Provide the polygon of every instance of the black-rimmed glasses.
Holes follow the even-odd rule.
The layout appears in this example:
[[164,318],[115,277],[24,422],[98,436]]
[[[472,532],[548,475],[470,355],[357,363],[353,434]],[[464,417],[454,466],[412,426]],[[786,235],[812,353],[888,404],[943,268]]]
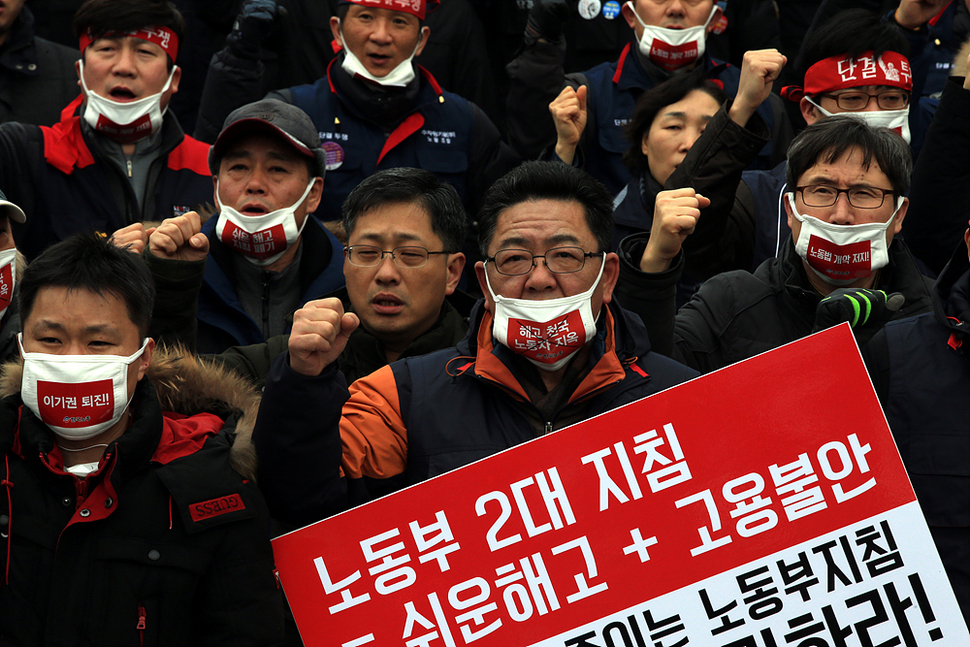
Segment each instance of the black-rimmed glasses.
[[829,185],[819,184],[796,187],[796,191],[801,193],[804,204],[811,207],[829,207],[835,205],[840,193],[845,193],[851,206],[862,209],[875,209],[881,207],[886,195],[896,195],[893,190],[864,186],[842,189]]
[[446,251],[429,251],[425,248],[418,246],[401,246],[388,251],[372,245],[354,245],[345,248],[346,255],[351,264],[361,267],[374,267],[380,265],[386,255],[390,255],[396,265],[403,268],[419,268],[425,265],[431,255],[451,253]]
[[565,246],[551,249],[542,255],[534,255],[527,250],[517,249],[504,249],[499,251],[492,257],[486,259],[486,263],[492,263],[499,273],[508,276],[515,276],[527,274],[536,266],[536,260],[541,258],[550,272],[559,274],[574,273],[583,269],[587,258],[604,256],[604,252],[586,252],[581,247]]

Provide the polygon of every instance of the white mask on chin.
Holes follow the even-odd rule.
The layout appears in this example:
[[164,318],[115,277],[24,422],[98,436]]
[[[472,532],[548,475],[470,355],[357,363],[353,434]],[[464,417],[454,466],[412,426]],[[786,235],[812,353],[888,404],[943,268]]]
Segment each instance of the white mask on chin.
[[707,27],[717,10],[717,5],[713,6],[707,21],[702,25],[681,29],[664,28],[645,24],[636,12],[633,1],[627,4],[642,27],[643,32],[639,41],[639,51],[653,63],[665,71],[672,72],[691,64],[702,56],[705,50]]
[[872,128],[885,127],[899,134],[908,145],[911,141],[911,135],[909,125],[909,106],[903,109],[897,110],[859,111],[832,113],[826,110],[810,98],[806,97],[809,103],[815,107],[823,115],[827,117],[835,116],[833,114],[847,115],[862,121]]
[[244,215],[233,208],[222,204],[218,197],[218,184],[216,188],[217,206],[220,210],[215,231],[220,241],[244,256],[246,260],[258,266],[264,267],[270,265],[282,257],[287,248],[295,244],[308,220],[313,216],[307,213],[301,227],[296,226],[295,211],[306,199],[314,185],[315,177],[310,182],[302,196],[293,205],[255,216]]
[[163,109],[161,105],[161,97],[170,88],[177,66],[173,67],[168,79],[160,92],[131,102],[118,102],[99,95],[89,90],[84,80],[83,60],[78,61],[82,89],[85,96],[85,103],[82,115],[84,119],[94,130],[119,143],[124,144],[135,142],[155,132],[161,127],[167,106]]
[[[421,40],[419,31],[419,38],[414,50],[410,56],[399,64],[384,77],[377,77],[370,73],[359,59],[344,45],[343,50],[345,54],[341,66],[352,78],[360,78],[366,81],[385,87],[405,87],[416,77],[412,62],[417,53]],[[343,37],[341,24],[341,41],[346,42]]]
[[486,271],[486,284],[495,306],[492,334],[495,340],[529,361],[540,369],[547,371],[555,371],[563,367],[596,333],[596,323],[599,313],[592,313],[591,298],[601,279],[605,265],[605,253],[597,278],[589,289],[577,295],[545,300],[516,299],[495,294],[490,285]]
[[795,245],[795,251],[818,277],[830,285],[844,287],[870,275],[888,264],[888,246],[886,233],[903,203],[904,197],[898,196],[897,207],[888,221],[853,225],[841,225],[830,223],[808,215],[799,214],[795,207],[794,192],[786,194],[794,217],[802,224]]

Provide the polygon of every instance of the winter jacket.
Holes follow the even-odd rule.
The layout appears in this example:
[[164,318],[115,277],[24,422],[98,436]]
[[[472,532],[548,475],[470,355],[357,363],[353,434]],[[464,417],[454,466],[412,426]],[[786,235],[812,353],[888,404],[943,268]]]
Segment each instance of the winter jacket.
[[20,402],[20,364],[5,366],[0,407],[0,446],[4,452],[0,484],[0,558],[4,565],[0,582],[0,644],[57,646],[186,645],[264,646],[282,643],[282,599],[274,580],[268,511],[253,481],[254,459],[248,446],[247,429],[259,397],[241,381],[197,362],[193,357],[155,353],[149,375],[135,388],[130,428],[107,448],[98,471],[82,479],[64,471],[61,452],[50,430]]
[[[418,356],[456,345],[465,335],[468,329],[467,320],[472,298],[462,293],[455,292],[447,297],[443,303],[441,313],[435,324],[401,352],[400,358]],[[264,343],[229,348],[224,352],[212,356],[212,358],[250,380],[260,389],[264,387],[272,362],[279,354],[287,352],[289,334],[271,337]],[[338,358],[338,366],[349,383],[388,364],[385,349],[381,341],[362,326],[358,326],[351,335],[345,348]],[[346,289],[346,287],[325,296],[341,298],[345,311],[353,311]]]
[[970,178],[970,157],[966,153],[970,148],[970,90],[963,89],[964,77],[951,77],[947,82],[932,124],[927,132],[922,153],[916,162],[910,194],[910,205],[903,223],[902,234],[915,255],[934,273],[938,274],[946,263],[954,246],[961,244],[970,214],[970,191],[967,183]]
[[29,124],[51,126],[59,121],[61,110],[79,95],[78,79],[74,64],[79,57],[78,51],[35,36],[34,31],[34,17],[29,8],[24,6],[0,50],[0,122],[14,121]]
[[[910,45],[909,59],[913,75],[913,87],[909,120],[914,154],[922,158],[922,148],[925,134],[932,120],[938,98],[943,91],[947,78],[952,72],[954,59],[970,32],[970,13],[965,2],[951,0],[942,11],[917,30],[900,29],[906,35]],[[887,21],[893,22],[893,11],[884,16]]]
[[[745,271],[725,272],[706,281],[690,301],[675,314],[673,293],[684,263],[682,253],[668,271],[651,274],[640,272],[637,266],[646,240],[641,236],[632,236],[621,245],[620,272],[617,293],[644,321],[655,349],[703,372],[712,371],[772,349],[810,334],[813,330],[817,306],[822,297],[811,286],[801,260],[789,238],[780,257],[766,261],[752,274]],[[877,289],[904,294],[905,303],[893,318],[899,319],[931,309],[931,282],[920,273],[911,254],[901,240],[894,240],[889,249],[889,264],[880,270]]]
[[961,242],[936,284],[933,311],[889,323],[864,348],[864,356],[901,456],[966,621],[970,622],[970,462],[970,422],[966,413],[966,397],[970,384],[970,267],[967,247]]
[[[420,168],[434,173],[440,180],[455,185],[469,214],[475,213],[485,191],[496,180],[517,164],[518,159],[503,142],[495,126],[475,104],[442,89],[430,73],[418,66],[415,79],[403,94],[372,91],[363,82],[351,78],[340,66],[342,58],[338,56],[328,65],[328,73],[313,84],[293,87],[270,95],[302,108],[311,118],[318,129],[328,155],[327,174],[321,204],[315,213],[323,221],[340,220],[343,201],[359,182],[379,170],[398,167]],[[247,90],[247,82],[258,83],[252,63],[232,56],[226,49],[214,58],[200,112],[200,124],[220,125],[231,110],[251,100],[252,90]],[[383,116],[373,116],[378,101],[400,100],[400,107]],[[199,131],[203,137],[213,137],[216,132]]]
[[[603,183],[615,196],[632,178],[621,158],[631,145],[624,135],[624,128],[632,118],[637,100],[641,94],[669,77],[666,73],[642,58],[635,43],[627,45],[617,61],[599,65],[581,74],[563,75],[561,47],[548,43],[539,43],[523,49],[507,68],[512,85],[508,100],[509,142],[523,158],[534,158],[556,142],[555,126],[547,107],[567,84],[575,88],[581,85],[588,86],[587,105],[588,117],[578,150],[583,160],[584,170]],[[761,150],[752,168],[771,168],[782,160],[793,133],[780,98],[773,95],[757,109],[768,126],[772,138]],[[718,62],[705,55],[695,69],[685,73],[701,74],[722,84],[727,95],[732,98],[737,90],[741,72],[731,65]]]
[[603,308],[586,367],[573,365],[560,393],[554,390],[548,397],[561,397],[551,415],[544,415],[529,395],[537,370],[491,339],[492,317],[480,301],[472,315],[473,325],[458,347],[395,362],[353,383],[348,391],[344,378],[333,364],[315,378],[302,377],[290,369],[286,355],[274,361],[253,435],[260,461],[260,481],[275,517],[295,523],[310,522],[382,494],[444,473],[541,435],[658,392],[695,376],[694,371],[652,352],[641,322],[614,304]]
[[[231,254],[237,253],[217,239],[215,232],[217,217],[212,217],[203,225],[202,233],[209,237],[210,251],[206,260],[196,262],[176,261],[158,258],[146,252],[145,257],[156,283],[156,296],[151,335],[167,343],[180,342],[200,353],[220,353],[231,347],[266,342],[262,329],[243,309],[235,288]],[[299,272],[301,304],[321,297],[343,286],[342,244],[314,218],[309,218],[302,232]]]
[[102,135],[91,132],[74,113],[80,104],[80,98],[62,111],[62,120],[51,128],[14,123],[0,124],[0,185],[8,199],[22,208],[27,216],[26,223],[11,223],[18,249],[31,259],[49,246],[79,232],[94,230],[109,233],[133,223],[148,220],[161,220],[182,214],[212,200],[212,182],[207,162],[208,146],[184,135],[175,117],[167,112],[162,126],[160,151],[151,168],[144,203],[141,209],[130,183],[118,167],[99,151]]
[[753,271],[765,261],[779,256],[785,242],[790,236],[791,231],[787,222],[787,214],[783,202],[787,187],[786,179],[787,161],[784,161],[770,171],[758,170],[749,170],[742,173],[742,183],[749,191],[753,205],[752,216],[754,235],[754,244],[750,270]]
[[[668,190],[689,187],[711,200],[711,204],[702,211],[694,232],[684,240],[686,268],[678,286],[677,305],[682,305],[695,292],[701,281],[721,272],[736,269],[749,269],[756,232],[751,193],[741,183],[742,170],[755,158],[767,139],[767,129],[762,118],[755,113],[746,127],[739,126],[727,115],[733,101],[729,100],[713,117],[698,140],[667,180],[663,189]],[[654,202],[661,188],[647,170],[639,181],[633,180],[614,199],[614,231],[610,249],[616,250],[624,238],[635,233],[649,232],[653,221]]]

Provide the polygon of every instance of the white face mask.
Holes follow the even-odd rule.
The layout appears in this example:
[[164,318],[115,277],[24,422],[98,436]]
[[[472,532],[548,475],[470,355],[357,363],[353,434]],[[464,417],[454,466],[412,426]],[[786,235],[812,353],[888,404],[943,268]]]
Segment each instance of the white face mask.
[[306,199],[314,185],[315,179],[310,182],[301,198],[293,205],[256,216],[243,215],[232,207],[222,205],[218,197],[218,185],[216,190],[217,204],[220,210],[216,226],[216,234],[221,241],[241,254],[249,261],[258,266],[264,267],[270,265],[280,258],[289,246],[295,245],[304,227],[311,216],[308,212],[301,227],[296,226],[295,211]]
[[[412,60],[416,56],[421,39],[419,34],[418,43],[411,55],[383,77],[377,77],[370,73],[358,58],[352,53],[348,47],[343,47],[345,54],[341,66],[351,77],[360,78],[378,85],[388,87],[405,87],[416,77]],[[343,37],[341,24],[341,41],[346,42]]]
[[0,319],[4,315],[12,300],[16,279],[16,249],[12,248],[6,250],[0,251]]
[[24,404],[57,435],[70,440],[88,440],[107,430],[119,421],[131,402],[127,393],[128,383],[128,367],[142,355],[148,344],[147,337],[139,350],[127,357],[108,355],[62,355],[23,351],[23,333],[17,337],[24,363],[21,396]]
[[868,276],[888,264],[888,246],[886,233],[903,203],[904,197],[897,198],[897,207],[888,221],[855,225],[841,225],[829,223],[811,216],[799,214],[795,207],[794,193],[786,194],[794,217],[802,224],[795,245],[795,251],[823,281],[834,286],[846,286]]
[[135,142],[157,131],[161,126],[167,108],[161,109],[161,96],[169,89],[177,66],[173,67],[164,87],[159,93],[130,102],[117,102],[97,94],[88,89],[84,80],[83,67],[83,60],[79,60],[81,85],[85,96],[83,118],[94,130],[122,144]]
[[664,28],[645,24],[636,12],[632,1],[627,3],[643,30],[639,43],[640,52],[660,68],[670,72],[674,71],[690,64],[702,56],[705,50],[706,30],[717,9],[715,4],[707,20],[703,25],[681,29]]
[[835,114],[851,116],[862,121],[872,128],[885,127],[899,134],[907,144],[912,140],[909,127],[909,107],[899,110],[855,111],[850,112],[832,113],[826,110],[810,98],[806,97],[809,103],[816,107],[819,112],[828,118]]
[[494,339],[528,360],[542,370],[555,371],[561,368],[595,335],[598,313],[592,313],[591,298],[601,279],[605,263],[604,254],[599,273],[591,288],[581,294],[546,300],[534,300],[510,298],[495,294],[491,287],[486,271],[486,285],[495,304],[495,309],[492,333]]

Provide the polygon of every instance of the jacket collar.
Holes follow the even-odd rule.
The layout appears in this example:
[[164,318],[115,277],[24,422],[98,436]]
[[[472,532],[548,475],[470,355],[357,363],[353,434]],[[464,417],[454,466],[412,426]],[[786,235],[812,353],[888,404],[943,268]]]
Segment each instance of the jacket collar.
[[[607,385],[620,381],[626,376],[626,366],[640,356],[650,351],[646,331],[639,319],[632,319],[620,308],[604,304],[588,359],[590,369],[569,399],[570,403],[583,399]],[[524,401],[528,399],[513,361],[514,354],[507,348],[493,342],[492,333],[493,315],[484,308],[484,298],[473,308],[468,336],[458,345],[458,351],[472,360],[457,369],[459,373],[464,373],[474,368],[474,374],[478,377],[497,384]],[[638,324],[640,331],[628,330]]]

